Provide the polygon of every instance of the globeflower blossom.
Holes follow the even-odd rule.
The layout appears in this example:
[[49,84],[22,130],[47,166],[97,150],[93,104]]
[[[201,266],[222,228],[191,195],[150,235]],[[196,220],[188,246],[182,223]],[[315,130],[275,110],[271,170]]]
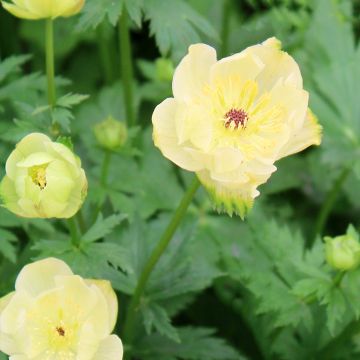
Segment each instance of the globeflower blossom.
[[0,196],[5,207],[12,212],[21,217],[40,218],[68,218],[73,216],[80,208],[87,194],[87,180],[79,159],[71,150],[61,143],[54,142],[46,135],[39,133],[32,133],[23,138],[18,144],[7,160],[6,165],[6,174],[0,185]]
[[111,334],[116,322],[118,309],[117,298],[109,282],[102,280],[85,280],[79,276],[73,274],[71,270],[64,262],[54,258],[48,258],[25,266],[19,274],[16,281],[15,291],[0,299],[0,351],[10,356],[10,360],[50,359],[69,360],[121,360],[123,355],[122,343],[119,337]]
[[58,17],[67,17],[72,16],[78,13],[82,8],[86,0],[12,0],[12,2],[2,1],[1,3],[3,7],[13,15],[20,18],[33,20],[49,18],[54,19]]
[[252,206],[254,198],[259,195],[258,186],[266,182],[276,169],[274,163],[281,158],[298,152],[314,144],[319,145],[321,140],[321,127],[314,116],[308,109],[308,94],[303,88],[302,78],[298,65],[291,56],[281,50],[281,43],[275,38],[270,38],[261,44],[250,47],[239,53],[217,61],[215,49],[205,44],[190,45],[188,54],[181,60],[174,74],[172,86],[174,97],[165,100],[155,108],[152,118],[154,143],[166,157],[182,168],[196,173],[199,179],[211,196],[217,209],[231,214],[235,212],[243,217]]

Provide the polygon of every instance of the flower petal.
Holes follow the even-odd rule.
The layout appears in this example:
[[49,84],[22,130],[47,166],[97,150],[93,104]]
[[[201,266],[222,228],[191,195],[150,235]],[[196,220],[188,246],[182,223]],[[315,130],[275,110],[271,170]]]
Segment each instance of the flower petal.
[[312,145],[320,145],[321,141],[322,133],[322,128],[317,119],[310,109],[308,109],[307,115],[302,128],[292,134],[287,144],[280,151],[278,159],[301,151]]
[[194,159],[191,154],[187,152],[184,146],[179,145],[179,139],[177,135],[176,124],[176,119],[178,115],[180,105],[178,103],[174,98],[169,98],[165,100],[155,108],[152,118],[154,128],[153,131],[153,137],[155,145],[160,149],[163,155],[179,166],[190,171],[197,171],[203,168],[203,165]]
[[49,258],[42,260],[38,261],[25,266],[18,275],[15,286],[16,290],[20,290],[25,291],[34,297],[45,291],[49,290],[55,287],[55,276],[62,275],[71,275],[73,274],[71,270],[66,263],[58,259],[54,258]]
[[115,335],[110,335],[110,336],[104,339],[100,344],[100,346],[97,352],[92,360],[122,360],[123,356],[123,346],[121,341],[119,337]]
[[116,295],[109,281],[104,280],[86,279],[87,284],[96,286],[101,292],[105,299],[107,303],[109,312],[109,321],[110,327],[109,332],[111,332],[114,328],[117,320],[118,312],[118,300]]
[[1,3],[4,8],[5,9],[13,15],[19,18],[27,19],[32,20],[39,19],[39,16],[27,10],[26,8],[19,5],[13,4],[3,1],[1,1]]
[[211,71],[211,82],[214,84],[221,84],[225,82],[228,83],[230,79],[236,79],[237,87],[241,88],[247,81],[255,79],[264,67],[264,63],[256,56],[251,53],[241,52],[241,53],[230,56],[222,59],[212,66]]
[[216,52],[214,48],[204,44],[194,44],[189,47],[188,53],[181,61],[175,71],[172,85],[174,97],[178,100],[185,101],[190,101],[200,93],[209,81],[210,77],[210,69],[212,65],[216,63]]
[[286,84],[293,86],[300,89],[302,88],[302,78],[299,67],[294,59],[284,51],[281,51],[281,42],[275,38],[270,38],[261,44],[249,47],[243,52],[255,55],[266,65],[258,75],[257,80],[264,91],[265,90],[270,90],[281,77]]

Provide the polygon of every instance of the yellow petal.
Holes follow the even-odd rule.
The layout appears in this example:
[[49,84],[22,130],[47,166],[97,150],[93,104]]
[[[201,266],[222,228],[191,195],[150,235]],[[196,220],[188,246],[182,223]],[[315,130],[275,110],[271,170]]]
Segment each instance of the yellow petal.
[[[20,6],[15,5],[17,4],[13,4],[3,1],[1,3],[4,8],[5,9],[13,15],[19,18],[28,19],[30,20],[39,19],[39,16],[29,11],[24,7]],[[20,3],[18,0],[18,4]]]
[[25,320],[24,315],[27,310],[31,308],[34,302],[32,297],[25,291],[19,290],[12,296],[9,302],[3,310],[0,317],[0,327],[1,331],[9,335],[13,335],[17,333],[20,327],[23,326]]
[[109,314],[109,321],[110,327],[109,332],[111,332],[114,328],[117,320],[118,312],[118,300],[115,292],[112,287],[110,282],[105,280],[86,279],[86,283],[90,285],[94,285],[100,290],[106,301],[108,306]]
[[317,117],[314,115],[310,109],[308,109],[307,115],[303,124],[303,126],[300,130],[293,132],[288,142],[281,151],[279,155],[279,159],[286,156],[299,152],[303,150],[312,145],[320,145],[321,141],[322,133],[322,128],[318,121]]
[[43,292],[51,289],[55,287],[55,276],[64,275],[72,275],[72,271],[65,262],[55,258],[47,258],[27,265],[22,269],[17,278],[15,287],[17,291],[20,290],[25,291],[31,295],[36,296]]
[[72,6],[70,6],[63,12],[61,16],[68,17],[76,14],[80,12],[83,7],[85,3],[85,0],[72,0]]
[[237,87],[241,87],[249,80],[255,79],[257,75],[261,72],[264,67],[264,63],[256,56],[251,53],[243,52],[219,60],[216,64],[212,66],[211,71],[211,81],[213,84],[222,83],[225,81],[227,82],[231,79],[236,79]]
[[155,108],[152,118],[153,126],[153,137],[155,145],[160,149],[163,155],[179,166],[190,171],[198,171],[204,166],[197,162],[187,150],[182,146],[178,145],[179,142],[176,130],[176,120],[178,108],[180,106],[174,98],[169,98],[165,100]]
[[97,352],[92,360],[122,360],[123,356],[123,346],[121,341],[119,337],[115,335],[110,335],[110,336],[106,338],[101,342]]
[[30,12],[35,14],[41,18],[48,18],[52,17],[52,13],[53,1],[51,0],[27,0],[26,3],[27,7]]
[[298,88],[302,88],[302,78],[299,67],[293,58],[285,52],[280,50],[281,43],[275,38],[270,38],[261,44],[249,47],[243,51],[246,53],[250,53],[258,57],[266,65],[256,79],[264,90],[270,90],[279,79],[283,79],[285,83],[294,86]]
[[198,96],[209,81],[210,77],[210,69],[212,65],[216,63],[216,52],[214,48],[204,44],[194,44],[189,47],[188,53],[181,61],[175,71],[172,85],[174,97],[178,100],[185,101],[189,101]]

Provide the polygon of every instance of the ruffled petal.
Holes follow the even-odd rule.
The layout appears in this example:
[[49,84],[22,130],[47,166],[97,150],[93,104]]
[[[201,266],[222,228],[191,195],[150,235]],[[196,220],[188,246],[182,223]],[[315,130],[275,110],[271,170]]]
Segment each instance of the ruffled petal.
[[165,100],[155,108],[152,118],[153,127],[153,137],[155,145],[160,149],[163,155],[179,166],[190,171],[197,171],[203,168],[203,165],[197,161],[192,157],[191,153],[187,152],[184,145],[179,145],[179,139],[177,135],[176,122],[177,117],[182,108],[174,98],[169,98]]
[[192,101],[194,97],[198,96],[202,91],[205,85],[209,82],[210,76],[210,69],[212,65],[216,63],[216,52],[214,48],[204,44],[194,44],[189,47],[188,53],[181,61],[175,71],[172,85],[174,97],[178,100],[183,101]]
[[104,339],[100,344],[99,348],[97,352],[92,360],[122,360],[123,356],[123,346],[121,340],[118,336],[114,335],[110,335],[110,336]]
[[54,258],[48,258],[43,260],[38,261],[25,266],[18,275],[15,286],[16,290],[25,291],[34,297],[45,291],[49,290],[55,287],[55,276],[64,275],[71,275],[73,274],[71,270],[66,263],[58,259]]
[[303,127],[297,131],[293,132],[287,144],[280,151],[278,159],[301,151],[312,145],[320,145],[321,141],[322,133],[322,126],[318,122],[317,118],[309,108],[303,126]]
[[299,67],[294,59],[284,51],[281,51],[281,42],[275,38],[270,38],[261,44],[249,47],[242,52],[252,54],[258,57],[266,65],[258,75],[256,80],[258,81],[263,91],[271,89],[279,79],[283,79],[286,84],[291,85],[297,88],[301,89],[303,83],[301,73]]
[[105,299],[107,303],[109,315],[109,332],[111,332],[114,328],[117,320],[118,312],[118,300],[116,295],[109,281],[103,280],[87,279],[86,282],[87,284],[96,286],[101,292]]

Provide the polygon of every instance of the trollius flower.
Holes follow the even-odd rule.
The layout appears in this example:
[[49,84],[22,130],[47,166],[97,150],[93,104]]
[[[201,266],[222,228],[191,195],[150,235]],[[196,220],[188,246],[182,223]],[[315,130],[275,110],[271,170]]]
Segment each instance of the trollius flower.
[[0,350],[10,356],[11,360],[49,359],[66,360],[121,360],[123,355],[122,343],[118,336],[111,334],[117,318],[118,305],[116,296],[109,282],[101,280],[85,280],[79,276],[74,275],[69,267],[63,262],[54,258],[49,258],[25,266],[18,276],[14,291],[0,300]]
[[5,207],[19,216],[37,218],[68,218],[74,215],[80,208],[86,196],[87,190],[87,182],[84,170],[81,167],[80,161],[69,148],[62,144],[53,141],[45,135],[38,133],[32,133],[23,138],[18,144],[7,160],[6,165],[6,174],[0,185],[0,195]]
[[242,52],[217,61],[215,49],[203,44],[192,45],[176,69],[173,79],[173,98],[168,98],[156,107],[152,117],[154,143],[162,151],[163,155],[184,169],[195,172],[212,197],[218,209],[243,216],[252,205],[254,199],[259,193],[257,187],[267,181],[276,168],[273,164],[279,159],[302,150],[313,144],[320,145],[321,135],[321,128],[313,114],[308,111],[308,94],[303,88],[301,73],[297,64],[291,56],[281,50],[281,44],[277,39],[271,38],[261,44],[249,47]]
[[85,0],[12,0],[12,2],[8,1],[1,1],[1,3],[5,9],[15,16],[21,18],[33,20],[40,19],[48,18],[67,17],[77,14],[82,8],[84,4]]

